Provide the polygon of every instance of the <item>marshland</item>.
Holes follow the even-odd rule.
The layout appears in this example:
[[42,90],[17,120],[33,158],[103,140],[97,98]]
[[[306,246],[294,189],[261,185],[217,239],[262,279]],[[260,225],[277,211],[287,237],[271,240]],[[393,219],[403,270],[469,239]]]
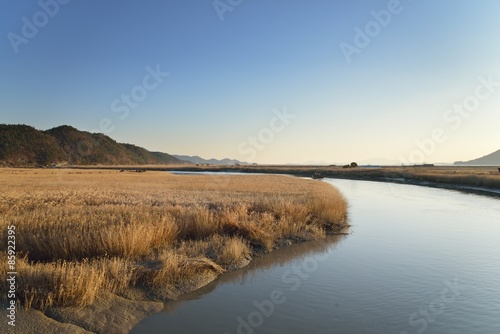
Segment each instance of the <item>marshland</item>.
[[[6,231],[8,226],[15,226],[16,244],[17,295],[19,303],[25,310],[34,309],[49,315],[56,313],[58,309],[71,308],[85,309],[114,296],[137,301],[167,301],[203,286],[223,273],[246,265],[254,257],[295,242],[325,238],[328,233],[338,233],[347,227],[347,202],[336,189],[325,183],[292,177],[272,175],[181,175],[175,175],[165,172],[134,173],[105,170],[1,169],[0,176],[2,195],[0,201],[1,229]],[[85,329],[93,331],[106,331],[99,324]],[[0,249],[7,249],[6,238],[0,240]],[[6,253],[2,252],[0,261],[7,262]],[[2,266],[2,277],[6,276],[7,268]]]

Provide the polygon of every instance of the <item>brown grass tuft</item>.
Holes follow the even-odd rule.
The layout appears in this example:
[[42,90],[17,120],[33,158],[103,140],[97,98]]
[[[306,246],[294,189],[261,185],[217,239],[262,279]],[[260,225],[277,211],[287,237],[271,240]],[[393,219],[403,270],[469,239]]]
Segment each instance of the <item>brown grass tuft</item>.
[[58,261],[54,263],[38,263],[30,264],[21,258],[18,263],[17,293],[25,308],[35,308],[43,310],[48,307],[57,305],[72,306],[84,306],[92,304],[100,292],[105,280],[104,270],[86,260],[81,262],[74,262]]

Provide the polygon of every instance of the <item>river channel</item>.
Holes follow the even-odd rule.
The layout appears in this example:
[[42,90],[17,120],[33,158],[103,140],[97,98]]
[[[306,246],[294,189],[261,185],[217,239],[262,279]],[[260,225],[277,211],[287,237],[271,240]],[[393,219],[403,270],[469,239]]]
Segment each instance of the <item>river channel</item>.
[[431,334],[500,334],[500,203],[498,199],[446,190],[408,185],[362,181],[325,179],[345,195],[349,203],[350,234],[345,236],[331,236],[326,240],[298,244],[280,249],[252,261],[249,266],[223,275],[214,282],[175,301],[166,303],[164,311],[144,320],[132,330],[132,334],[153,333],[213,333],[228,334],[273,333],[302,334],[308,333],[397,334],[426,333]]

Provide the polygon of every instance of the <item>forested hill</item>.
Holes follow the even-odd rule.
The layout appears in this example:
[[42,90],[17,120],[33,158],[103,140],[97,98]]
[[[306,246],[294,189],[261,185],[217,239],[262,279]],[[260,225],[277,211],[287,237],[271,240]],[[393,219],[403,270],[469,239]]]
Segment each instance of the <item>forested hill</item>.
[[97,164],[106,165],[151,165],[182,164],[186,162],[162,152],[150,152],[144,148],[129,144],[122,144],[103,134],[86,132],[67,125],[60,126],[45,131],[41,131],[26,125],[10,125],[0,124],[0,165],[7,166],[31,166],[40,165],[44,166],[53,164],[62,165],[93,165]]

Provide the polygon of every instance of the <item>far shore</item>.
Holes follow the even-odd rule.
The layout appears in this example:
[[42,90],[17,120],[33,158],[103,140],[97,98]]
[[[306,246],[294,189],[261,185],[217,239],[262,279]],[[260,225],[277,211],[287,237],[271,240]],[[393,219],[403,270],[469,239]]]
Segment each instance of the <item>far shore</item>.
[[369,166],[364,166],[352,168],[346,168],[342,166],[256,165],[193,165],[171,165],[159,166],[155,165],[141,166],[73,166],[60,168],[85,169],[104,169],[121,170],[129,172],[142,171],[173,171],[196,172],[228,172],[270,174],[283,174],[304,177],[312,177],[315,173],[325,178],[332,178],[396,183],[447,189],[496,197],[500,197],[500,166]]

